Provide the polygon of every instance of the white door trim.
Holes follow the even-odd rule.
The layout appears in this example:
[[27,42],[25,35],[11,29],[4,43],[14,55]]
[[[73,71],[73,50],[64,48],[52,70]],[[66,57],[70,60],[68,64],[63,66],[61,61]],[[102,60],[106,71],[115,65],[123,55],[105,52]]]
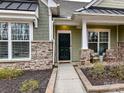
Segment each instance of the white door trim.
[[[72,35],[71,30],[57,30],[57,62],[71,62],[72,60]],[[70,35],[70,60],[65,60],[63,61],[59,60],[59,34],[61,33],[69,33]]]

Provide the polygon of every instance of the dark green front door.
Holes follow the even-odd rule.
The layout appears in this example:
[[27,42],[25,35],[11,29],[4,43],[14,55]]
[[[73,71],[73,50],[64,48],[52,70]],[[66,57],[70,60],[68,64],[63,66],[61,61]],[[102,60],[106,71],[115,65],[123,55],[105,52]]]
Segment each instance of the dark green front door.
[[70,33],[59,33],[59,60],[63,60],[62,61],[66,60],[70,60]]

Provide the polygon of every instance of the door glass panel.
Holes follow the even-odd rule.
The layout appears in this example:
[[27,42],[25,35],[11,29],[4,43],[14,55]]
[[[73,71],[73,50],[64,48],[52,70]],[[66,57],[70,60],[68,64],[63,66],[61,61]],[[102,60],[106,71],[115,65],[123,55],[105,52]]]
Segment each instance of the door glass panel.
[[59,34],[59,60],[70,60],[70,34],[66,33],[61,34],[63,33]]

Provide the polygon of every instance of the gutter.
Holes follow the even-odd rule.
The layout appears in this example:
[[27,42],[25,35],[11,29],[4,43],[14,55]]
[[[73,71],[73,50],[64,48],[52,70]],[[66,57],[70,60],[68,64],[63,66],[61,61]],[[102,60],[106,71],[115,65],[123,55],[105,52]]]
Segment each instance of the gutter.
[[65,18],[53,18],[54,21],[59,20],[64,20],[67,21],[65,20],[70,21],[73,19],[71,17],[67,17]]
[[116,17],[124,17],[124,15],[121,15],[117,14],[119,15],[115,14],[104,14],[92,13],[91,14],[89,13],[77,12],[73,13],[75,15],[79,15],[92,16],[103,16]]

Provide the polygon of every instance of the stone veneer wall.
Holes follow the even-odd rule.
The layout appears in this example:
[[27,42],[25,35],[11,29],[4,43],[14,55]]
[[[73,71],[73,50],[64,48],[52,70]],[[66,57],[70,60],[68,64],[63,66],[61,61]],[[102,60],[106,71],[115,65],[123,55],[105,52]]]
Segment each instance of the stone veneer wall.
[[119,56],[122,56],[120,57],[122,62],[123,60],[124,62],[124,42],[118,42],[119,50]]
[[86,64],[90,62],[91,55],[92,51],[91,49],[81,49],[81,53],[80,60],[82,64]]
[[116,46],[112,49],[110,49],[106,50],[105,61],[108,62],[123,62],[124,60],[124,42],[118,42],[118,46]]
[[52,42],[44,41],[33,41],[32,44],[32,50],[31,54],[32,56],[31,61],[19,62],[1,62],[0,64],[0,68],[16,68],[26,70],[41,70],[48,69],[52,69],[53,63],[53,45],[52,47],[53,43]]

